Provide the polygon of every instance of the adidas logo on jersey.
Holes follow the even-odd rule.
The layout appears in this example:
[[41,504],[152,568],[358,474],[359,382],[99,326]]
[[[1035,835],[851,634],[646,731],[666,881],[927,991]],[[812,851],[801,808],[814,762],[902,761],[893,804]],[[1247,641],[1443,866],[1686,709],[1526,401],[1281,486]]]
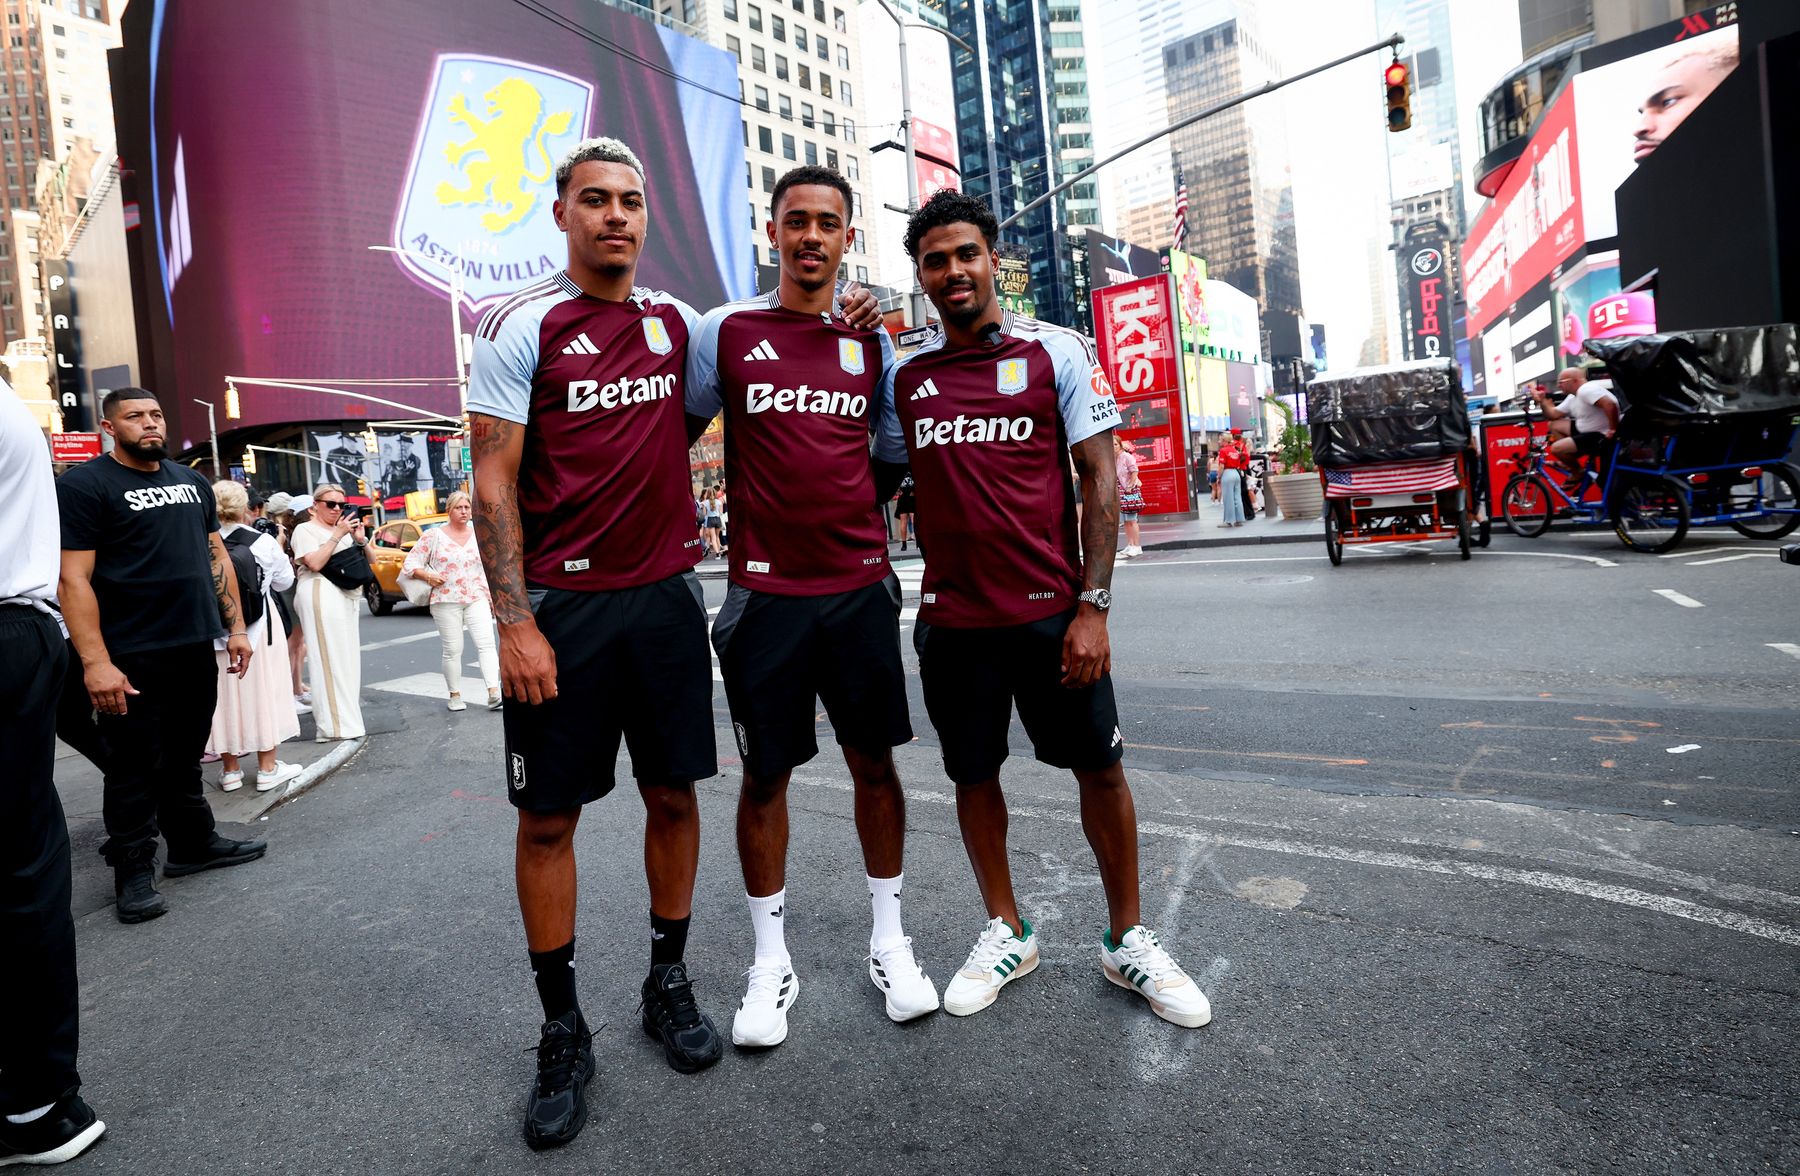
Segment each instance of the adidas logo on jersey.
[[749,353],[744,356],[744,361],[771,360],[778,360],[779,356],[771,344],[767,339],[763,339]]
[[596,408],[609,409],[625,405],[651,402],[669,397],[674,393],[676,377],[672,372],[643,378],[623,378],[603,385],[593,380],[570,381],[568,385],[568,412],[581,412]]
[[796,388],[781,388],[769,383],[751,383],[747,389],[747,411],[752,414],[766,411],[833,414],[861,418],[866,417],[868,409],[868,396],[813,388],[803,384]]
[[939,420],[920,418],[914,422],[914,449],[922,449],[933,444],[940,445],[956,443],[1022,441],[1029,439],[1035,430],[1035,420],[1027,415],[1015,418],[999,417],[968,417],[959,413],[954,419]]
[[927,379],[920,386],[908,399],[915,401],[939,395],[939,391],[931,379]]
[[588,338],[587,333],[583,332],[562,349],[562,354],[569,355],[600,355],[600,349]]

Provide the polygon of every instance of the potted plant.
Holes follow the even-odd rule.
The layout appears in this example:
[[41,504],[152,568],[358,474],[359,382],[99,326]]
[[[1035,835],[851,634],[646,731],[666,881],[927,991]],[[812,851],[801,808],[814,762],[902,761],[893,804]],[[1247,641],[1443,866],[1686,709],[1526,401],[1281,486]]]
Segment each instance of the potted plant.
[[1308,427],[1297,421],[1294,408],[1279,399],[1271,400],[1286,421],[1276,443],[1275,470],[1266,479],[1269,492],[1275,505],[1286,520],[1319,518],[1323,508],[1322,484],[1316,471]]

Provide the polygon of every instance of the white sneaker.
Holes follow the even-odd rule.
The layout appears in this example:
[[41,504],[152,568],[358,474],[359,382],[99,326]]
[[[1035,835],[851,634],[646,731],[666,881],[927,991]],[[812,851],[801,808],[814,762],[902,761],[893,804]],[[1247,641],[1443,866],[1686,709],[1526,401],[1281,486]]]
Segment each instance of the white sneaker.
[[278,760],[273,771],[259,773],[256,780],[256,792],[266,792],[286,784],[300,776],[304,770],[298,765],[284,762]]
[[871,946],[868,958],[870,979],[885,996],[887,1014],[893,1022],[902,1023],[926,1015],[939,1009],[938,993],[931,979],[923,973],[914,956],[910,936],[881,947]]
[[945,989],[943,1002],[945,1011],[954,1016],[969,1016],[991,1005],[1003,986],[1035,969],[1039,962],[1038,942],[1029,921],[1023,922],[1023,936],[1016,935],[1005,921],[996,917],[986,925],[964,964]]
[[740,1047],[765,1048],[776,1046],[784,1040],[788,1032],[787,1015],[796,1000],[799,984],[790,962],[756,963],[745,973],[749,979],[746,995],[734,1017],[732,1031],[733,1044]]
[[459,694],[454,693],[449,696],[447,707],[448,710],[454,712],[462,711],[466,709],[466,704]]
[[1206,1025],[1211,1019],[1210,1005],[1204,993],[1161,946],[1154,932],[1140,925],[1127,930],[1116,950],[1102,945],[1101,960],[1106,977],[1112,982],[1142,995],[1160,1018],[1175,1024],[1192,1028]]
[[1129,553],[1133,558],[1140,557],[1144,554],[1141,546],[1133,546],[1129,548]]
[[296,698],[295,701],[295,708],[296,714],[301,715],[312,713],[312,708],[309,702]]
[[242,785],[245,773],[241,770],[223,772],[220,778],[220,791],[229,792],[239,789]]

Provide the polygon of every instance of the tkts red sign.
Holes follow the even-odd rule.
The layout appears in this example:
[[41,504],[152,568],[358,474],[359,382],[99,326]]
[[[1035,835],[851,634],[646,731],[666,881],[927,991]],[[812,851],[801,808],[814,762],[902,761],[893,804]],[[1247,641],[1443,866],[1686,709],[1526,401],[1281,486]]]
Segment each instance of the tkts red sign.
[[1181,392],[1179,356],[1171,284],[1168,275],[1158,275],[1095,290],[1091,293],[1101,369],[1113,386],[1122,421],[1116,432],[1134,445],[1148,515],[1170,514],[1190,511],[1185,450],[1186,424]]

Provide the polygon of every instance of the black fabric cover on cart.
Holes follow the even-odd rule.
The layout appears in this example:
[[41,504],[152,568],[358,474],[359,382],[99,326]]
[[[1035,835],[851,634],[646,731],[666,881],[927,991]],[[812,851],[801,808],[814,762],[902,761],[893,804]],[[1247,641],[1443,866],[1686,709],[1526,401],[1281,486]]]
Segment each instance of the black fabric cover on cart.
[[1471,429],[1458,364],[1449,360],[1425,360],[1358,369],[1315,380],[1308,385],[1308,418],[1315,460],[1324,467],[1451,456],[1467,447]]
[[1674,332],[1619,339],[1591,339],[1584,347],[1605,364],[1623,409],[1621,432],[1633,437],[1669,431],[1685,424],[1800,412],[1800,334],[1793,323],[1767,326]]

